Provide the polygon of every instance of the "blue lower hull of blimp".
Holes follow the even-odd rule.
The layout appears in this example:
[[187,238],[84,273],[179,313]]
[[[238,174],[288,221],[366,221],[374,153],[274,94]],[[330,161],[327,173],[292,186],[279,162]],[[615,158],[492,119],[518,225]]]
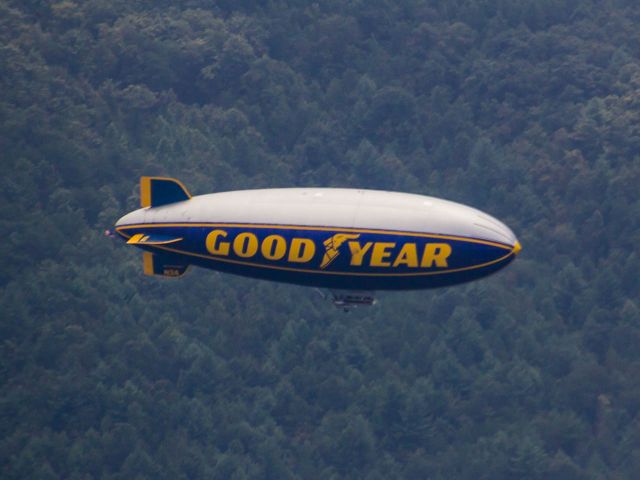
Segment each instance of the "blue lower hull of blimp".
[[504,267],[513,260],[517,252],[514,246],[481,239],[416,232],[313,226],[213,223],[151,223],[117,227],[117,232],[131,243],[153,254],[153,261],[149,259],[148,273],[170,276],[180,275],[191,265],[239,275],[295,284],[343,290],[396,290],[433,288],[466,282],[486,276]]

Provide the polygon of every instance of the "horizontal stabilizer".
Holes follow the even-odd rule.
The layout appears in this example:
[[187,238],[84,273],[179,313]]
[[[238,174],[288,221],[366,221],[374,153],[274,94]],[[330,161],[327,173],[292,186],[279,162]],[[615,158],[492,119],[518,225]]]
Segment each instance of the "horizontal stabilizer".
[[147,252],[143,252],[143,266],[145,275],[155,275],[169,277],[180,277],[188,270],[189,265],[176,260],[170,256]]
[[134,245],[161,245],[175,243],[184,239],[181,237],[172,237],[164,235],[152,234],[144,234],[141,233],[131,236],[126,243]]
[[141,207],[155,207],[169,204],[177,202],[189,200],[191,196],[185,186],[179,181],[175,179],[162,177],[153,177],[143,176],[140,180],[140,189]]

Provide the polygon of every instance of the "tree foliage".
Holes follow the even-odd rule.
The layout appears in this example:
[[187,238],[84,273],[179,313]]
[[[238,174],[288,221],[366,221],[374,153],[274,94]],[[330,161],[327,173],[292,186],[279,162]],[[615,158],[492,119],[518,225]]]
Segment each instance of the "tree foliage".
[[[640,303],[640,194],[640,10],[634,1],[446,0],[319,2],[189,0],[168,2],[0,0],[0,234],[4,241],[0,285],[0,470],[3,478],[173,478],[289,478],[580,479],[635,478],[640,467]],[[317,185],[391,189],[439,196],[477,206],[505,220],[517,232],[525,251],[509,270],[471,285],[435,291],[383,295],[379,306],[344,316],[307,289],[196,271],[177,283],[142,277],[139,256],[101,233],[138,204],[137,177],[157,174],[177,176],[196,193],[244,188]]]

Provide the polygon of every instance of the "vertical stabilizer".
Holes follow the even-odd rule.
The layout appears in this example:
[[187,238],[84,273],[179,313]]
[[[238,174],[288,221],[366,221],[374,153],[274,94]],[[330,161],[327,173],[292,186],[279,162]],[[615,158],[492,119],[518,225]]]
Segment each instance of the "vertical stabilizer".
[[192,197],[185,186],[179,181],[175,179],[162,177],[153,177],[143,176],[140,180],[140,191],[141,207],[156,207],[182,201],[188,200]]

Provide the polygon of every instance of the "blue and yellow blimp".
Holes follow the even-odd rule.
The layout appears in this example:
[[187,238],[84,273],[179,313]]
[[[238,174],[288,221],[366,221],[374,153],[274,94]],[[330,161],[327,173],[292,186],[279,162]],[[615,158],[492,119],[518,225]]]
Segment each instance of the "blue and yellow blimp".
[[504,267],[513,260],[521,248],[513,232],[500,221],[476,209],[446,200],[413,194],[356,189],[312,188],[269,189],[223,192],[192,197],[182,183],[174,179],[158,177],[142,177],[140,182],[141,208],[122,217],[116,224],[116,231],[130,244],[143,249],[144,274],[174,277],[181,276],[192,265],[255,278],[326,288],[334,292],[334,299],[338,305],[373,302],[372,291],[434,288],[466,282],[486,276]]

